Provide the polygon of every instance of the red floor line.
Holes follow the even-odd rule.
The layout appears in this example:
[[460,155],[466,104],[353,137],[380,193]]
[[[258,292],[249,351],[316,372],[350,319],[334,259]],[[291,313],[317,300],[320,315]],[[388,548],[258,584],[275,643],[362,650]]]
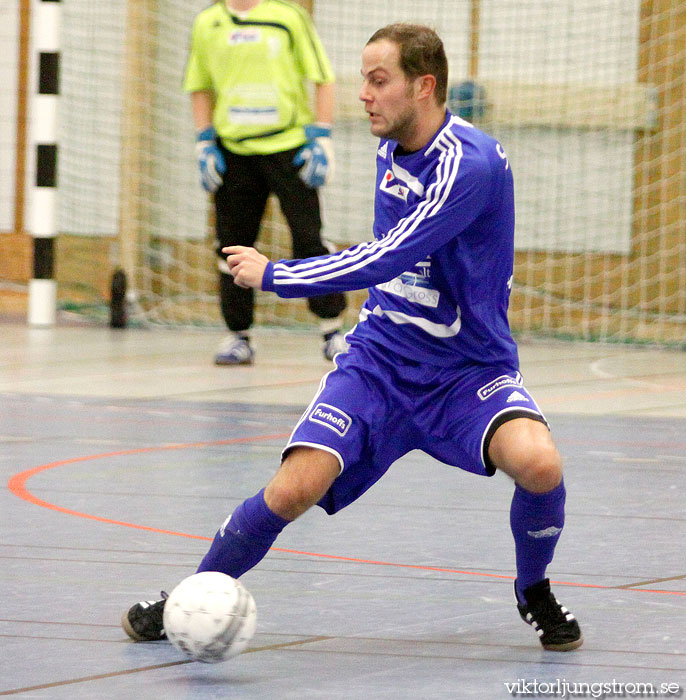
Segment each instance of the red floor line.
[[[67,459],[41,465],[14,475],[8,480],[8,488],[17,497],[32,504],[68,515],[114,525],[191,539],[211,541],[209,537],[168,530],[106,518],[65,508],[38,498],[27,489],[26,483],[32,476],[50,469],[86,461],[166,450],[197,448],[245,443],[286,438],[287,434],[268,435],[203,442],[174,444],[155,447],[136,448]],[[303,551],[273,547],[273,551],[298,555],[371,565],[483,577],[514,580],[514,576],[462,570],[448,568],[380,561],[329,554]],[[562,581],[550,581],[555,584],[573,587],[618,590],[615,586]],[[686,596],[686,592],[641,588],[624,588],[620,590],[670,595]]]
[[[380,566],[387,566],[391,567],[467,575],[474,576],[514,580],[516,576],[495,574],[422,565],[418,565],[372,560],[335,555],[309,552],[273,547],[273,551],[352,562]],[[605,585],[563,581],[551,581],[552,584],[574,587],[610,590],[622,590],[684,596],[686,592],[655,589],[609,586]]]

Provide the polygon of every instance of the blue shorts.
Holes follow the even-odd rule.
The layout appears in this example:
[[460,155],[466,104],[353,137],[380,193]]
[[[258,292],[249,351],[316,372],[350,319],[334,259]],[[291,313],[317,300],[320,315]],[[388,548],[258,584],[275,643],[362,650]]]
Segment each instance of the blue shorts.
[[284,457],[295,445],[315,447],[332,453],[340,462],[341,472],[319,505],[329,513],[334,513],[353,502],[383,476],[393,462],[412,450],[421,450],[444,463],[478,474],[491,476],[496,470],[486,455],[490,439],[499,425],[510,419],[523,416],[546,422],[534,400],[524,387],[519,372],[510,368],[474,365],[453,369],[412,362],[396,356],[387,357],[383,348],[367,343],[363,345],[353,342],[349,351],[336,357],[336,368],[323,377],[318,392],[296,426],[283,453]]

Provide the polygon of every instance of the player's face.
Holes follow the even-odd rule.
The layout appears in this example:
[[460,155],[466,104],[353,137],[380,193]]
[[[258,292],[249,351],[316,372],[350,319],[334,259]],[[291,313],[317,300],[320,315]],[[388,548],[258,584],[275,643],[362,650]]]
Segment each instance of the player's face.
[[362,69],[363,83],[359,97],[364,103],[366,111],[369,115],[371,133],[378,137],[396,140],[402,145],[410,141],[417,129],[419,115],[415,98],[415,81],[407,79],[400,66],[399,47],[393,42],[383,39],[366,45],[362,53]]

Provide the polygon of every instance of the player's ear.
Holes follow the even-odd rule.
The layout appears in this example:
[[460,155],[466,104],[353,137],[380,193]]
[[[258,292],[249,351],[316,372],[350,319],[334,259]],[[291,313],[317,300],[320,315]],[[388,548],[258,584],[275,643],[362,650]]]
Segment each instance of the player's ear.
[[418,99],[426,99],[434,94],[436,86],[436,76],[429,74],[417,77],[415,84],[415,94]]

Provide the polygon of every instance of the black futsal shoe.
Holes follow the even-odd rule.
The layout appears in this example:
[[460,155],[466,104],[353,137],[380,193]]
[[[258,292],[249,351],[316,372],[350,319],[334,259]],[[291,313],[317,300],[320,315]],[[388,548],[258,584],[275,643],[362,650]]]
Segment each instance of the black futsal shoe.
[[519,614],[526,623],[534,627],[544,649],[555,651],[570,651],[582,645],[583,638],[580,628],[573,614],[559,603],[551,591],[549,579],[545,579],[522,591],[528,604],[524,605],[517,602]]
[[156,641],[166,639],[163,623],[163,612],[168,593],[161,591],[162,600],[156,601],[143,601],[136,604],[123,614],[121,621],[122,627],[129,637],[135,641]]

